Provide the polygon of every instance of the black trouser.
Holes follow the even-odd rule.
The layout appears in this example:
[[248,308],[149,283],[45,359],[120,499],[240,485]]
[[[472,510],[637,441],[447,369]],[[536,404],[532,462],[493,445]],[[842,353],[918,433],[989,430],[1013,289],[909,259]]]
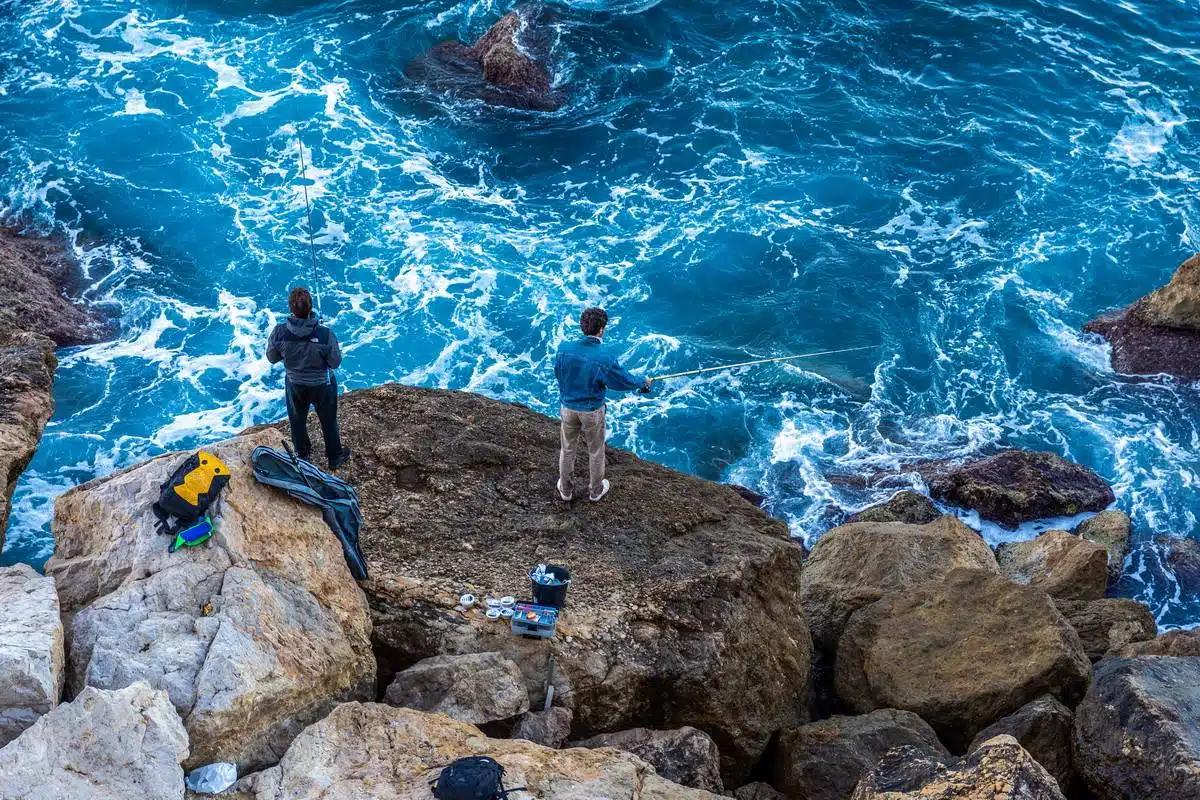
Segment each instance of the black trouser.
[[307,460],[311,454],[312,445],[307,431],[307,419],[310,407],[315,406],[323,434],[327,459],[332,462],[341,457],[342,451],[337,415],[337,381],[332,377],[329,384],[317,386],[297,385],[288,380],[285,384],[286,401],[293,445],[299,457]]

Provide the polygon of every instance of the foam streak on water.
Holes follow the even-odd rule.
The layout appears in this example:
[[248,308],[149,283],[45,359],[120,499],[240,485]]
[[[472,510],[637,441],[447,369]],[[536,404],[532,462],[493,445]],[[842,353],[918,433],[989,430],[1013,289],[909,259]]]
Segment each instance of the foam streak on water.
[[[1135,519],[1137,543],[1119,592],[1148,601],[1166,626],[1200,622],[1199,588],[1177,584],[1155,535],[1196,536],[1200,458],[1197,387],[1160,379],[1133,380],[1112,374],[1105,345],[1078,332],[1085,320],[1162,284],[1181,260],[1200,247],[1196,85],[1200,85],[1200,9],[1194,0],[935,2],[592,0],[557,6],[555,81],[569,87],[572,102],[553,115],[499,111],[429,93],[404,81],[402,65],[441,38],[475,38],[509,6],[501,3],[239,0],[0,0],[0,199],[5,211],[72,234],[97,300],[121,303],[124,329],[118,341],[62,353],[55,419],[18,491],[5,559],[39,562],[49,554],[50,497],[72,484],[165,450],[195,445],[281,415],[281,375],[262,360],[263,334],[280,313],[284,288],[310,276],[299,148],[305,149],[325,312],[347,345],[343,385],[356,388],[390,380],[474,390],[554,413],[550,358],[582,304],[605,303],[630,366],[656,373],[749,358],[878,343],[880,351],[673,381],[652,401],[626,396],[611,410],[615,442],[675,467],[759,488],[797,536],[812,540],[849,511],[894,492],[852,480],[922,459],[966,456],[1005,444],[1053,450],[1097,469]],[[1033,535],[985,528],[992,540]]]

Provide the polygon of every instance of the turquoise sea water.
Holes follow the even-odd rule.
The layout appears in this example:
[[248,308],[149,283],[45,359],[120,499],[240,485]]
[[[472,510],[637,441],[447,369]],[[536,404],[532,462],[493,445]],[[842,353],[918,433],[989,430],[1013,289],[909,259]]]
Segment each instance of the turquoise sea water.
[[[236,0],[0,0],[0,199],[6,211],[70,233],[80,249],[94,300],[120,303],[123,332],[115,342],[63,352],[56,388],[58,411],[19,490],[4,560],[43,561],[50,553],[51,498],[66,487],[162,451],[196,445],[281,415],[282,376],[262,359],[263,339],[291,283],[309,278],[298,147],[306,148],[325,314],[347,344],[343,385],[357,388],[391,380],[473,390],[555,412],[550,356],[584,304],[603,303],[615,318],[610,335],[632,368],[657,373],[740,359],[869,344],[878,351],[674,382],[652,400],[624,397],[611,410],[614,443],[704,477],[737,481],[767,493],[796,536],[812,541],[845,511],[886,497],[892,489],[864,490],[836,476],[868,475],[916,459],[964,456],[1003,444],[1053,450],[1097,469],[1135,520],[1137,544],[1118,592],[1147,601],[1165,626],[1200,624],[1200,595],[1171,575],[1155,535],[1196,536],[1200,499],[1200,393],[1195,385],[1114,375],[1104,344],[1078,332],[1085,320],[1159,286],[1200,244],[1200,106],[1200,4],[1195,0],[940,2],[592,0],[555,6],[554,70],[571,101],[556,114],[518,113],[433,94],[404,80],[403,65],[442,38],[474,39],[511,6],[505,3]],[[985,528],[990,540],[1033,535]]]

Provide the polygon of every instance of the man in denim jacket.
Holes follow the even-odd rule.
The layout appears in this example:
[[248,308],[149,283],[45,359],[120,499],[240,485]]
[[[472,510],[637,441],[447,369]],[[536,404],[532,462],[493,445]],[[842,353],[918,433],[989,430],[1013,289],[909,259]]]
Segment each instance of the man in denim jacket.
[[562,500],[571,501],[574,490],[572,480],[577,444],[581,435],[587,447],[589,459],[589,500],[597,502],[610,490],[610,483],[605,478],[605,390],[650,392],[651,380],[637,378],[620,365],[616,357],[603,346],[602,339],[608,320],[606,312],[599,308],[588,308],[582,314],[580,323],[584,337],[561,344],[555,359],[555,374],[559,385],[561,404],[561,446],[557,489]]

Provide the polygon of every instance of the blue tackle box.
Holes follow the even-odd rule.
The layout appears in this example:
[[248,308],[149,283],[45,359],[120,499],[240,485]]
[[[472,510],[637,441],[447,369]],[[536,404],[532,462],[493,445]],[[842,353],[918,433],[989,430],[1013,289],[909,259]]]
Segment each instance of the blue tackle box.
[[544,638],[552,638],[555,634],[559,610],[553,607],[524,602],[515,604],[513,615],[511,619],[511,631],[516,634]]

